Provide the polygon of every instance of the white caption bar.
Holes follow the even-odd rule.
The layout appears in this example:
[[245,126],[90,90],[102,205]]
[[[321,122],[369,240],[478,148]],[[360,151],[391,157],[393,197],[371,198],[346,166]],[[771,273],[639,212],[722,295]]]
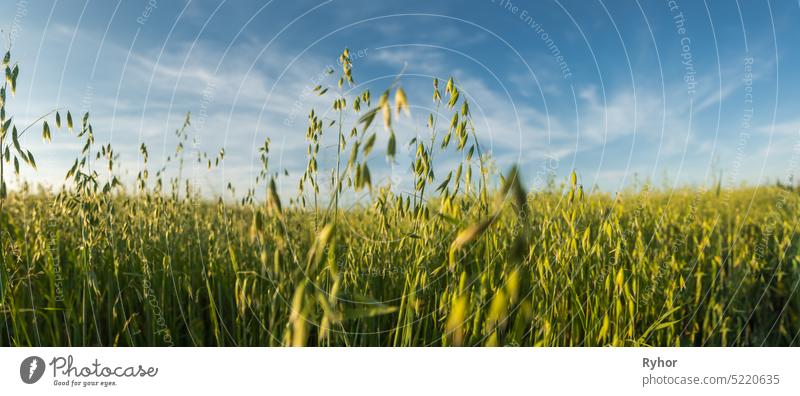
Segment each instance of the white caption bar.
[[147,394],[243,394],[257,390],[259,394],[394,395],[423,394],[500,394],[506,392],[520,394],[611,394],[675,395],[677,391],[692,394],[749,395],[755,394],[798,395],[797,366],[800,349],[784,348],[506,348],[416,348],[402,349],[380,348],[116,348],[5,348],[0,355],[0,384],[3,395],[104,394],[138,395]]

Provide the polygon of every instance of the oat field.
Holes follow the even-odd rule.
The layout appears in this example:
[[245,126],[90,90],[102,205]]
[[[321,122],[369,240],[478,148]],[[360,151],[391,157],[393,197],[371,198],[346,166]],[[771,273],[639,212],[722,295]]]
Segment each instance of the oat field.
[[[141,144],[135,182],[124,181],[112,144],[96,142],[90,116],[57,109],[29,125],[17,125],[5,104],[13,99],[19,68],[6,54],[1,119],[0,160],[0,346],[716,346],[796,346],[800,329],[800,243],[796,234],[800,189],[784,185],[727,189],[718,185],[665,189],[644,185],[612,195],[579,184],[580,170],[542,190],[525,187],[525,169],[499,169],[483,146],[456,81],[432,81],[433,108],[425,137],[401,143],[396,137],[397,120],[410,110],[400,79],[374,96],[367,90],[345,95],[342,88],[356,87],[347,50],[339,58],[338,83],[314,91],[332,101],[329,109],[310,109],[306,129],[308,163],[293,192],[277,187],[292,175],[271,167],[269,138],[259,149],[261,172],[248,190],[233,197],[208,197],[185,177],[187,166],[217,167],[226,153],[193,155],[187,148],[192,131],[190,115],[175,133],[180,143],[166,164],[151,164],[146,144]],[[79,140],[82,148],[60,189],[6,188],[20,167],[36,168],[35,154],[26,149],[26,141],[42,137],[56,145]],[[413,192],[400,193],[377,179],[368,159],[382,155],[392,161],[401,145],[411,147],[416,156],[408,171],[414,181]],[[330,169],[318,165],[320,145],[334,137],[337,157]],[[442,171],[435,161],[446,156],[459,159],[452,170]],[[354,204],[355,194],[369,197]]]

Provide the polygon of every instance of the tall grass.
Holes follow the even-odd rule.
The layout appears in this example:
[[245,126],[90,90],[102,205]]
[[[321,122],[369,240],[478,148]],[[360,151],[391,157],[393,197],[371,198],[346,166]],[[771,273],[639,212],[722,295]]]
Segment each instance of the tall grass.
[[[413,139],[415,194],[397,195],[389,185],[374,184],[368,161],[380,133],[388,137],[385,155],[392,161],[398,148],[394,127],[409,105],[398,80],[373,103],[369,90],[346,97],[344,85],[355,85],[348,51],[342,53],[339,84],[315,89],[318,94],[332,96],[332,120],[312,111],[307,121],[308,164],[291,199],[276,190],[281,174],[269,168],[269,139],[259,150],[263,167],[253,188],[236,202],[206,199],[182,175],[190,117],[176,133],[180,144],[168,164],[181,170],[166,181],[165,167],[150,176],[147,147],[139,149],[144,163],[134,189],[124,189],[114,164],[118,158],[110,144],[96,146],[88,113],[75,134],[84,148],[68,172],[65,187],[57,191],[19,189],[1,197],[0,345],[27,346],[286,345],[353,346],[486,346],[793,345],[800,329],[798,242],[795,230],[799,191],[783,186],[710,191],[699,189],[626,191],[614,197],[600,193],[585,193],[575,174],[561,186],[537,192],[525,191],[517,168],[500,174],[491,168],[491,157],[481,148],[468,106],[451,78],[442,91],[436,79],[433,88],[434,113],[429,117],[430,139]],[[336,164],[329,170],[319,170],[318,155],[324,134],[337,136]],[[434,175],[434,157],[455,154],[461,162],[448,174]],[[344,197],[359,191],[372,197],[366,205],[347,205]],[[214,158],[204,155],[189,159],[214,168],[224,157],[224,150]],[[18,136],[6,141],[6,124],[0,150],[16,150]],[[352,112],[359,118],[354,124],[344,122]],[[265,191],[266,200],[257,199],[256,189]],[[5,153],[3,163],[13,163]]]

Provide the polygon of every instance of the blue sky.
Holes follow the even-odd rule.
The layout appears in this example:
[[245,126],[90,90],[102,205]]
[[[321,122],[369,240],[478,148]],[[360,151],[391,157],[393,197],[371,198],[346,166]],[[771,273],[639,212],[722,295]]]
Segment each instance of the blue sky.
[[[434,1],[231,1],[219,3],[202,1],[4,1],[0,21],[21,69],[18,92],[9,106],[20,124],[56,107],[91,113],[98,143],[112,142],[131,176],[139,169],[138,144],[146,143],[155,164],[173,153],[174,133],[187,111],[192,111],[198,148],[213,153],[224,147],[227,156],[221,169],[211,173],[197,170],[191,174],[209,191],[220,193],[228,181],[245,189],[259,171],[257,147],[269,136],[273,143],[272,165],[287,169],[295,179],[305,166],[305,122],[308,111],[330,112],[330,97],[319,98],[306,92],[346,46],[353,52],[357,90],[368,87],[377,94],[400,73],[414,111],[398,130],[400,143],[429,133],[424,125],[431,108],[431,78],[455,77],[471,105],[482,144],[490,149],[500,170],[520,162],[530,185],[540,187],[543,170],[552,169],[560,179],[576,168],[583,184],[612,192],[649,178],[660,185],[707,184],[721,171],[725,185],[770,183],[796,173],[800,132],[799,54],[791,48],[799,33],[800,6],[794,1]],[[74,138],[57,133],[52,144],[29,138],[40,170],[24,174],[28,180],[57,185],[80,148]],[[393,166],[373,155],[374,166],[380,178],[391,178],[399,186],[409,186],[408,153],[402,150]],[[284,189],[297,184],[288,177]],[[327,148],[322,160],[332,158]]]

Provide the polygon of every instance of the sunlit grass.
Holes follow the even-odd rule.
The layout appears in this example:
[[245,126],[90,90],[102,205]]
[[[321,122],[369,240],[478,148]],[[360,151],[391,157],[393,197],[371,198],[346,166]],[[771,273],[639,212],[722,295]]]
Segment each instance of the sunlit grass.
[[[169,179],[161,169],[149,174],[147,147],[141,146],[143,165],[134,189],[123,190],[114,166],[116,155],[110,145],[97,147],[87,114],[76,133],[84,148],[67,174],[68,184],[59,192],[12,190],[1,198],[0,346],[121,345],[147,346],[168,345],[228,346],[241,345],[401,346],[450,345],[592,346],[597,345],[791,345],[800,330],[800,296],[794,291],[800,279],[795,218],[799,208],[798,191],[788,187],[658,191],[647,187],[614,196],[585,192],[574,174],[561,185],[542,191],[526,191],[515,168],[502,175],[490,169],[490,157],[481,150],[469,111],[451,78],[442,93],[434,81],[434,111],[429,120],[430,140],[415,139],[414,195],[398,195],[388,186],[374,185],[367,162],[379,133],[389,134],[386,156],[392,161],[397,149],[393,119],[408,109],[407,98],[397,82],[373,104],[367,90],[352,99],[334,92],[353,82],[348,53],[344,52],[339,87],[317,87],[318,95],[337,95],[326,117],[311,111],[307,133],[309,163],[291,200],[277,192],[276,180],[286,175],[269,169],[269,140],[260,149],[262,168],[255,185],[267,194],[261,201],[253,189],[235,203],[205,198],[182,178],[190,117],[176,133],[180,144],[167,165],[180,170]],[[338,160],[332,169],[320,172],[316,161],[323,134],[336,134]],[[0,144],[7,165],[17,156],[34,162],[15,135],[8,141],[13,123],[7,123]],[[460,165],[445,175],[433,175],[433,158],[444,151],[460,156]],[[202,155],[185,159],[212,169],[224,159],[224,150],[215,157]],[[372,197],[368,205],[348,206],[341,197],[358,191]],[[344,112],[358,113],[356,125],[344,125]],[[62,128],[59,112],[55,112],[57,130]],[[453,115],[439,120],[440,110]],[[382,119],[384,131],[372,123]]]

